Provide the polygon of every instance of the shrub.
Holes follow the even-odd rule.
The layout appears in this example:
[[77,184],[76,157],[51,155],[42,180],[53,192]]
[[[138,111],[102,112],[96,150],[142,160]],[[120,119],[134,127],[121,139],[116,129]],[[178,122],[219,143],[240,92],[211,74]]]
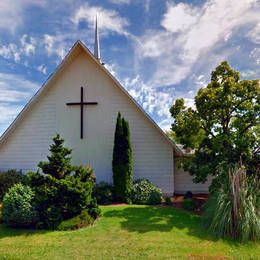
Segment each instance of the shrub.
[[254,176],[249,177],[246,175],[246,171],[241,163],[233,169],[230,169],[227,179],[222,185],[220,189],[212,195],[206,205],[206,208],[204,216],[204,222],[207,228],[218,236],[223,237],[228,236],[242,241],[253,240],[260,240],[260,204],[259,206],[260,188],[259,179],[252,177]]
[[139,179],[134,182],[131,195],[132,202],[136,204],[142,204],[153,205],[160,204],[162,200],[162,194],[161,190],[149,181],[150,180],[144,179]]
[[190,198],[186,198],[188,199],[184,199],[182,203],[182,206],[185,210],[192,211],[196,209],[196,204],[194,200]]
[[97,199],[97,203],[103,205],[111,204],[112,203],[114,199],[114,194],[113,196],[114,190],[114,189],[112,185],[108,183],[104,182],[101,182],[94,187],[93,196]]
[[129,199],[133,182],[132,167],[132,151],[130,137],[130,131],[128,122],[122,117],[120,112],[118,112],[116,127],[114,139],[113,158],[112,163],[113,177],[113,181],[116,200],[126,202],[130,200]]
[[72,218],[80,214],[83,210],[87,210],[92,217],[97,218],[101,212],[92,196],[92,190],[95,182],[95,178],[93,173],[93,169],[89,167],[73,166],[70,161],[71,150],[63,146],[64,140],[58,135],[53,138],[54,143],[50,147],[51,154],[48,158],[48,162],[40,162],[39,166],[43,173],[42,175],[38,172],[34,173],[28,173],[30,184],[35,193],[35,199],[36,207],[39,217],[38,227],[54,229],[64,220]]
[[21,183],[25,184],[25,177],[22,173],[17,171],[13,169],[12,169],[5,172],[0,172],[0,200],[1,202],[5,194],[8,190],[11,187],[15,184],[17,183]]
[[172,205],[172,202],[171,197],[165,197],[165,204],[168,205]]
[[19,183],[12,186],[9,190],[5,195],[3,199],[3,222],[9,226],[18,227],[25,227],[34,226],[36,219],[36,212],[33,205],[34,193],[30,187]]
[[0,204],[0,224],[4,223],[3,222],[2,209],[2,204]]
[[94,197],[90,203],[87,208],[89,215],[95,219],[99,217],[101,214],[101,210],[98,206],[97,202],[95,198]]
[[81,228],[86,227],[94,223],[94,221],[93,217],[90,216],[87,211],[82,211],[81,214],[73,218],[63,221],[58,225],[57,229],[61,231],[71,230],[75,230]]
[[184,199],[192,199],[193,195],[194,194],[190,191],[187,191],[184,196]]

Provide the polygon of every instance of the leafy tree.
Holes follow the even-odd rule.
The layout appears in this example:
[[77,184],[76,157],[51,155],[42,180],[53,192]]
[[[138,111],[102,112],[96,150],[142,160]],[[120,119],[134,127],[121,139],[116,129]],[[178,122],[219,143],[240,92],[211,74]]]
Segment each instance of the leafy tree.
[[132,151],[130,139],[130,134],[129,125],[127,121],[122,117],[120,112],[118,112],[114,141],[113,158],[112,164],[113,174],[113,181],[115,189],[115,195],[117,200],[122,201],[127,201],[129,197],[132,185],[133,180],[132,173]]
[[195,98],[195,109],[186,107],[183,99],[177,99],[170,110],[171,114],[174,119],[172,126],[172,130],[184,148],[189,147],[195,150],[194,155],[184,161],[184,168],[194,175],[195,182],[203,182],[207,180],[208,175],[219,175],[218,166],[233,165],[241,159],[247,167],[248,172],[256,172],[256,168],[259,167],[260,158],[259,156],[260,150],[259,146],[260,134],[259,124],[260,106],[260,89],[258,80],[240,80],[239,72],[232,69],[225,60],[211,73],[211,81],[206,87],[199,90]]

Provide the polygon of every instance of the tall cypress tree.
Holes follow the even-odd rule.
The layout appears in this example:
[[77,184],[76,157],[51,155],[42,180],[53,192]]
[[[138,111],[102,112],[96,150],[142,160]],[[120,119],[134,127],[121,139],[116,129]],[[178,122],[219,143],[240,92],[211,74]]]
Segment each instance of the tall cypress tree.
[[132,165],[132,150],[130,138],[130,134],[129,123],[123,117],[122,121],[123,131],[123,142],[124,146],[123,151],[124,171],[124,181],[125,197],[126,201],[129,194],[130,194],[133,182]]
[[119,112],[118,111],[117,120],[115,133],[114,140],[113,159],[112,163],[113,177],[113,182],[115,189],[115,195],[117,200],[123,200],[124,196],[124,192],[123,191],[124,189],[122,183],[123,185],[123,176],[122,172],[123,168],[123,160],[122,156],[123,144],[123,130],[121,113]]
[[126,202],[132,186],[132,152],[130,140],[130,135],[129,126],[128,122],[121,117],[121,113],[118,112],[116,128],[115,133],[114,143],[113,156],[112,166],[113,170],[113,183],[114,183],[116,199],[119,201],[124,201]]

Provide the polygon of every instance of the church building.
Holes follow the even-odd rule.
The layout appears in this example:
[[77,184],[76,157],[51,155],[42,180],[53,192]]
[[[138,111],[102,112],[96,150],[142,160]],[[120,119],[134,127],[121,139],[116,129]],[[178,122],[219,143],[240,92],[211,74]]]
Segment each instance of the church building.
[[177,167],[176,161],[184,155],[183,151],[173,142],[166,135],[161,129],[146,113],[134,99],[104,66],[100,58],[98,33],[96,25],[94,54],[93,55],[81,41],[76,42],[61,63],[40,89],[32,98],[13,122],[0,138],[0,171],[15,169],[25,172],[37,169],[38,162],[46,159],[53,136],[58,133],[65,139],[65,146],[72,148],[72,163],[78,165],[89,165],[93,167],[97,182],[104,181],[112,183],[112,157],[117,114],[120,110],[122,115],[129,122],[133,155],[133,173],[134,179],[141,178],[146,178],[161,188],[164,194],[183,193],[189,190],[195,193],[208,192],[208,183],[202,184],[194,184],[190,175]]

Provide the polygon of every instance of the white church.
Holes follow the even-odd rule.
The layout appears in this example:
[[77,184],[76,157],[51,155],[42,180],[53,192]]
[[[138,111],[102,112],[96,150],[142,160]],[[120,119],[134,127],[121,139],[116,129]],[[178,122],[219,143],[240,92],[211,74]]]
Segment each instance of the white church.
[[201,184],[194,184],[190,175],[177,167],[176,162],[179,158],[185,155],[181,149],[173,142],[167,136],[163,131],[146,113],[134,99],[104,66],[100,58],[98,30],[96,25],[94,54],[80,41],[76,42],[61,63],[40,89],[32,98],[0,138],[0,171],[15,169],[25,172],[37,169],[38,162],[46,159],[53,136],[58,133],[65,139],[66,146],[72,148],[72,163],[79,165],[90,165],[94,170],[97,182],[104,181],[112,183],[112,159],[115,127],[118,110],[129,121],[133,154],[133,171],[134,179],[141,178],[147,178],[162,189],[164,194],[183,193],[189,190],[195,193],[207,193],[209,183]]

